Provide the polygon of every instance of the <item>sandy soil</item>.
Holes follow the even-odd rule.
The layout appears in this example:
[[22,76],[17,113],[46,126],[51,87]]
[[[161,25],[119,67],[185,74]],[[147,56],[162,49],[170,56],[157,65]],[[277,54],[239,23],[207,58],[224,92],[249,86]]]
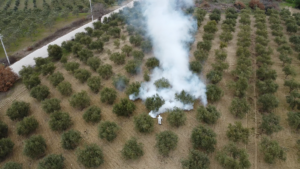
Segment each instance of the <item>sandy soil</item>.
[[[98,135],[97,124],[93,125],[85,123],[82,116],[85,110],[81,111],[72,108],[69,104],[68,98],[61,95],[50,83],[47,77],[41,76],[42,84],[48,86],[51,92],[50,97],[61,99],[62,110],[69,113],[75,125],[70,128],[80,131],[83,137],[80,147],[87,143],[95,143],[103,149],[105,163],[100,168],[115,169],[119,168],[126,169],[177,169],[181,168],[180,161],[185,158],[192,147],[190,140],[191,133],[193,128],[200,124],[196,119],[196,113],[195,109],[186,113],[187,117],[187,122],[185,126],[178,128],[172,128],[165,122],[167,114],[161,114],[164,119],[162,126],[156,125],[153,133],[147,134],[140,134],[134,128],[133,117],[127,118],[118,117],[112,113],[112,106],[100,102],[100,95],[92,93],[86,84],[82,84],[63,68],[61,63],[56,63],[57,70],[64,74],[65,79],[71,83],[75,93],[83,90],[87,91],[92,100],[91,104],[99,106],[102,110],[102,120],[115,121],[121,128],[116,139],[112,143],[99,139]],[[252,110],[245,119],[240,120],[233,117],[228,110],[233,96],[234,98],[232,89],[228,88],[228,83],[233,80],[230,71],[234,69],[236,62],[237,34],[239,31],[239,23],[237,22],[236,31],[233,35],[233,39],[228,45],[226,49],[228,56],[226,60],[230,65],[229,70],[225,71],[222,81],[218,84],[224,91],[224,95],[220,101],[214,104],[221,113],[221,117],[215,125],[209,125],[217,134],[217,141],[216,152],[229,142],[226,133],[228,125],[237,121],[241,121],[243,125],[249,128],[251,132],[250,139],[248,144],[238,144],[238,146],[247,150],[251,164],[251,168],[259,169],[270,168],[278,169],[287,168],[294,169],[299,166],[297,160],[295,149],[294,150],[295,143],[299,136],[289,128],[286,119],[286,114],[288,111],[288,106],[285,101],[285,96],[288,90],[283,87],[284,76],[281,70],[282,67],[278,58],[278,53],[274,52],[273,60],[275,64],[272,68],[276,70],[278,74],[277,82],[281,87],[276,95],[280,100],[280,107],[274,112],[281,117],[281,122],[284,129],[280,132],[271,136],[272,139],[277,139],[281,146],[287,148],[287,161],[284,162],[278,161],[273,165],[266,164],[263,160],[258,147],[261,136],[258,139],[255,132],[261,120],[260,114],[255,118],[256,111],[255,106],[256,95],[254,87],[255,81],[251,81],[248,93],[249,100],[252,101]],[[49,117],[41,108],[41,104],[29,96],[29,92],[23,84],[19,84],[4,98],[0,102],[0,119],[9,125],[9,136],[15,144],[14,150],[12,155],[4,161],[0,163],[0,166],[10,160],[23,163],[25,169],[37,168],[38,160],[32,160],[22,155],[23,143],[28,138],[16,135],[16,122],[9,119],[5,114],[6,110],[14,100],[22,100],[31,103],[31,111],[30,115],[35,117],[39,121],[40,125],[38,129],[34,134],[41,134],[46,140],[47,146],[47,154],[53,153],[62,154],[65,158],[65,162],[66,168],[86,168],[77,163],[76,151],[68,151],[61,148],[60,141],[61,133],[51,131],[48,125]],[[170,153],[170,157],[163,157],[159,155],[155,146],[155,134],[165,130],[170,130],[175,132],[179,137],[178,145],[176,150]],[[133,136],[144,144],[145,155],[138,160],[134,161],[127,161],[122,158],[120,152],[126,140]],[[219,36],[222,32],[221,27],[221,23],[226,18],[222,14],[222,19],[218,24],[218,30],[213,41],[213,46],[211,50],[207,61],[204,65],[203,72],[201,76],[205,81],[206,74],[212,69],[211,64],[215,62],[214,54],[214,50],[219,48],[220,41]],[[108,59],[108,55],[104,52],[100,53],[94,52],[95,56],[100,58],[103,62],[113,65],[113,70],[115,74],[119,73],[125,75],[130,78],[130,82],[137,81],[142,81],[142,74],[135,76],[130,76],[124,69],[124,65],[117,66]],[[196,48],[197,41],[202,41],[203,27],[209,19],[207,15],[197,33],[196,38],[191,51],[191,57]],[[113,44],[114,38],[105,44],[105,50],[109,49],[114,52],[119,51],[122,46],[129,43],[129,37],[125,42],[121,41],[121,45],[119,49],[115,49]],[[135,101],[137,108],[133,115],[136,115],[147,111],[142,101]],[[72,55],[70,55],[68,61],[75,61],[81,64],[81,68],[85,68],[91,71],[94,76],[99,75]],[[211,168],[217,169],[222,168],[215,160],[215,152],[209,155],[211,162]],[[111,79],[102,81],[103,86],[113,87]],[[254,18],[251,16],[252,39],[254,39],[255,30],[254,25]],[[274,49],[277,47],[272,38],[269,34],[270,43],[268,44]],[[124,93],[119,91],[117,102],[122,98],[127,97]],[[299,73],[299,61],[293,62]],[[197,101],[195,105],[196,108],[201,104]],[[251,48],[254,54],[254,42]],[[152,54],[148,54],[144,59],[152,56]],[[131,55],[127,60],[133,59]],[[123,30],[122,33],[128,35]],[[258,155],[256,158],[256,149]],[[145,70],[144,64],[142,69]]]

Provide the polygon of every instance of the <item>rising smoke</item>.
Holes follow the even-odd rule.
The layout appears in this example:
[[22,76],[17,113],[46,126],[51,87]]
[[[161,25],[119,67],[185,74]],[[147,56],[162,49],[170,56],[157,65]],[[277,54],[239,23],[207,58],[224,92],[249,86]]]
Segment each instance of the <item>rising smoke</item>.
[[[145,101],[147,98],[157,94],[165,100],[165,104],[156,112],[152,111],[148,114],[155,118],[157,115],[175,107],[177,107],[185,110],[189,110],[193,109],[193,104],[188,104],[186,105],[175,99],[175,94],[179,93],[183,90],[194,97],[196,99],[200,99],[205,106],[207,104],[206,93],[206,87],[196,74],[192,73],[189,69],[189,49],[186,45],[194,40],[191,32],[196,31],[197,27],[196,21],[190,16],[184,14],[180,7],[183,6],[187,7],[193,5],[193,0],[182,0],[180,6],[176,4],[177,0],[143,0],[143,14],[145,18],[145,23],[147,34],[152,41],[154,54],[156,58],[160,61],[160,67],[155,68],[150,76],[151,80],[148,82],[142,83],[139,94],[136,98],[133,94],[129,97],[133,100],[139,98]],[[170,88],[157,89],[154,83],[160,78],[164,78],[168,80],[171,86]]]

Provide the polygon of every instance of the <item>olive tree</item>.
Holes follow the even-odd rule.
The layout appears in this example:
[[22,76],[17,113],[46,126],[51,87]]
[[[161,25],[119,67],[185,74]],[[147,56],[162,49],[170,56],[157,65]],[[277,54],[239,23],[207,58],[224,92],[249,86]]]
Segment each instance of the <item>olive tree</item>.
[[285,80],[284,85],[285,86],[289,88],[289,90],[290,94],[293,90],[298,90],[300,87],[300,83],[294,79],[290,79],[292,80]]
[[72,91],[72,87],[71,83],[67,82],[68,81],[64,81],[60,83],[59,83],[57,87],[58,91],[63,95],[65,96],[69,96],[71,95],[73,90]]
[[171,150],[175,150],[177,146],[178,141],[178,137],[174,132],[170,131],[164,131],[157,134],[156,135],[156,145],[155,145],[158,149],[159,153],[164,156],[168,156],[171,151]]
[[188,158],[181,161],[181,162],[183,169],[195,169],[199,168],[204,169],[209,169],[210,163],[210,161],[208,155],[198,150],[191,150],[189,153]]
[[197,109],[197,119],[198,121],[202,121],[208,124],[215,124],[218,119],[220,118],[221,114],[217,111],[216,107],[212,105],[208,105],[207,107],[201,106]]
[[17,134],[20,135],[25,135],[25,136],[30,134],[32,133],[38,128],[39,124],[37,120],[33,117],[25,117],[23,120],[17,123]]
[[79,144],[82,138],[80,132],[76,130],[72,130],[71,128],[71,130],[64,132],[61,136],[61,144],[64,149],[71,150],[75,149]]
[[30,75],[22,77],[22,81],[24,85],[25,85],[27,89],[32,89],[32,88],[41,84],[41,82],[38,76],[39,75]]
[[64,65],[64,66],[66,70],[71,72],[74,73],[76,69],[77,70],[78,69],[80,65],[78,64],[80,63],[74,62],[69,62],[65,64]]
[[6,114],[11,120],[20,120],[27,116],[29,114],[30,108],[30,104],[23,101],[13,101],[12,105],[7,109]]
[[53,64],[55,63],[50,62],[52,63],[50,63],[43,65],[42,65],[41,69],[41,73],[45,76],[49,74],[52,74],[56,68],[57,67]]
[[146,62],[146,66],[150,69],[154,69],[154,68],[159,66],[160,63],[158,59],[154,57],[150,57],[152,58],[148,58]]
[[234,142],[242,142],[247,144],[249,139],[250,132],[248,128],[244,128],[241,123],[242,122],[235,122],[235,124],[234,125],[230,123],[228,126],[228,130],[227,130],[226,134],[229,139],[230,140]]
[[288,121],[290,127],[296,130],[299,130],[300,128],[300,112],[288,112],[288,117],[287,121]]
[[[104,45],[102,41],[100,40],[95,41],[91,42],[89,46],[91,49],[95,49],[100,52],[103,51],[103,47]],[[99,40],[99,37],[98,38]]]
[[139,95],[140,90],[139,90],[141,86],[141,83],[139,82],[134,82],[130,84],[127,88],[125,93],[129,96],[133,94],[135,98],[136,97]]
[[45,157],[39,162],[38,167],[37,169],[62,169],[66,166],[64,166],[64,162],[65,158],[61,155],[54,154],[50,154]]
[[99,107],[95,106],[90,106],[85,112],[83,115],[83,119],[87,122],[96,123],[100,121],[101,119],[101,109]]
[[87,66],[88,64],[93,71],[97,71],[97,70],[99,67],[101,62],[99,58],[95,57],[92,57],[88,58],[87,62]]
[[259,96],[258,101],[258,105],[262,111],[269,112],[270,112],[274,109],[278,107],[279,102],[277,98],[272,94],[266,94]]
[[271,113],[267,115],[263,115],[262,120],[262,122],[260,126],[261,130],[265,133],[269,135],[270,135],[275,132],[278,132],[283,129],[280,124],[280,117],[272,113]]
[[42,108],[45,112],[49,114],[50,113],[54,113],[52,112],[59,111],[61,109],[60,102],[62,102],[58,99],[54,98],[50,99],[47,99],[43,101],[42,102]]
[[143,144],[142,143],[138,143],[136,139],[132,137],[131,139],[127,140],[122,150],[121,149],[122,156],[126,159],[137,159],[144,155],[143,146]]
[[83,69],[77,69],[74,74],[75,78],[77,79],[82,83],[86,82],[88,78],[92,77],[91,76],[91,72],[87,71],[89,70]]
[[50,115],[49,125],[51,129],[51,130],[56,131],[63,131],[69,128],[73,123],[71,119],[71,118],[68,113],[59,111],[55,112]]
[[263,137],[260,143],[260,150],[263,155],[264,161],[271,164],[275,162],[276,159],[279,159],[285,161],[286,159],[286,154],[283,148],[279,146],[278,142],[274,140],[271,140],[265,137]]
[[289,94],[291,95],[286,96],[286,101],[289,105],[289,107],[293,109],[296,108],[299,110],[300,110],[300,93],[298,91],[294,90]]
[[71,106],[80,110],[82,110],[90,105],[91,100],[86,91],[81,91],[81,92],[73,94],[70,99],[69,102]]
[[94,93],[98,93],[101,86],[101,78],[98,76],[93,76],[89,78],[88,77],[87,84]]
[[231,103],[230,107],[229,108],[230,113],[234,115],[234,116],[239,118],[241,119],[249,112],[251,108],[249,104],[245,98],[234,98]]
[[175,108],[169,112],[167,118],[168,123],[172,126],[174,127],[178,127],[177,128],[185,124],[187,117],[186,119],[186,114],[183,112],[184,111],[178,108]]
[[135,60],[139,61],[143,60],[144,56],[144,55],[143,51],[135,50],[131,52],[133,53],[132,54]]
[[113,72],[112,70],[112,66],[108,64],[103,64],[105,65],[100,65],[98,69],[97,70],[98,74],[104,79],[108,79],[112,76]]
[[153,97],[148,97],[145,102],[146,108],[150,111],[152,111],[157,112],[161,106],[165,103],[164,99],[157,94],[155,95],[151,96]]
[[140,68],[139,65],[140,67],[140,62],[135,60],[131,60],[125,65],[125,69],[127,72],[128,73],[132,75],[138,74],[140,72]]
[[123,91],[125,89],[129,82],[129,79],[127,77],[120,74],[115,75],[112,79],[113,81],[113,85],[116,86],[114,87],[121,91]]
[[258,90],[258,91],[260,94],[264,94],[271,93],[271,94],[276,92],[279,86],[274,80],[269,79],[267,80],[262,81],[258,80],[256,83],[256,86]]
[[86,144],[83,149],[78,149],[77,152],[77,161],[83,165],[84,166],[90,168],[95,167],[99,167],[100,165],[104,163],[104,158],[103,153],[101,149],[98,145],[94,144]]
[[131,53],[132,49],[132,47],[127,45],[126,45],[124,46],[123,46],[121,50],[123,51],[121,52],[124,52],[128,57],[130,53]]
[[113,104],[117,96],[117,92],[114,89],[105,87],[105,88],[101,90],[100,96],[101,98],[101,102],[104,103]]
[[202,62],[206,61],[208,57],[208,52],[203,50],[197,50],[194,52],[194,56],[197,61]]
[[117,132],[118,132],[120,128],[115,122],[105,121],[103,122],[101,122],[98,127],[99,135],[99,136],[101,139],[105,139],[110,142],[112,142],[117,136]]
[[22,164],[20,163],[18,163],[10,161],[6,163],[5,163],[1,169],[22,169]]
[[206,76],[206,77],[211,83],[216,84],[221,81],[223,77],[223,73],[219,71],[211,70]]
[[117,53],[110,54],[112,55],[108,58],[116,64],[119,65],[121,65],[125,63],[125,54],[117,52]]
[[54,73],[53,74],[49,76],[49,80],[51,84],[55,87],[64,80],[64,77],[62,73],[58,72]]
[[48,96],[50,94],[49,89],[47,86],[42,85],[38,85],[38,86],[32,88],[30,92],[30,96],[38,100],[39,101],[45,100]]
[[212,102],[215,102],[221,99],[221,98],[224,94],[222,90],[222,89],[217,86],[213,84],[211,84],[207,86],[207,92],[206,90],[207,99]]
[[124,116],[128,117],[133,114],[133,113],[136,108],[135,104],[133,102],[126,98],[122,98],[124,99],[121,99],[120,103],[115,104],[113,107],[113,113],[114,113],[118,116]]
[[157,89],[167,88],[171,87],[170,83],[169,83],[168,79],[167,79],[163,77],[163,78],[156,80],[154,84],[155,85]]
[[49,57],[50,57],[54,60],[60,60],[63,54],[62,48],[59,46],[55,44],[56,45],[49,45],[47,50],[48,52]]
[[154,129],[154,123],[153,118],[149,116],[149,115],[145,113],[141,113],[141,114],[135,116],[134,119],[135,129],[142,133],[149,133],[153,131]]
[[191,95],[183,90],[178,94],[179,93],[175,93],[175,99],[178,101],[182,102],[184,104],[193,104],[195,99],[194,96]]
[[3,123],[5,122],[0,121],[0,139],[5,138],[8,136],[8,128],[7,124]]
[[47,146],[44,138],[40,135],[34,135],[29,138],[30,139],[25,140],[25,146],[24,144],[23,154],[28,157],[32,159],[37,159],[45,155],[46,150]]
[[217,143],[216,138],[216,133],[212,130],[208,128],[204,127],[200,125],[200,126],[194,128],[192,131],[191,139],[194,149],[201,149],[207,152],[208,153],[210,153],[214,152],[216,143]]
[[193,61],[189,63],[189,68],[192,72],[197,73],[201,73],[202,69],[202,66],[200,62],[198,61]]
[[6,159],[9,154],[13,151],[14,144],[11,140],[10,138],[4,138],[0,139],[0,161],[2,161]]

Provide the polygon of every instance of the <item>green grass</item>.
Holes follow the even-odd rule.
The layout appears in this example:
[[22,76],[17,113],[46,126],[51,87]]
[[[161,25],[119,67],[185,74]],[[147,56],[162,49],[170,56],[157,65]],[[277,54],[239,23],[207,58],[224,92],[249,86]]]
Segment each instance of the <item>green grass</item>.
[[280,2],[280,7],[291,7],[295,8],[295,4],[293,3],[282,2],[281,4]]

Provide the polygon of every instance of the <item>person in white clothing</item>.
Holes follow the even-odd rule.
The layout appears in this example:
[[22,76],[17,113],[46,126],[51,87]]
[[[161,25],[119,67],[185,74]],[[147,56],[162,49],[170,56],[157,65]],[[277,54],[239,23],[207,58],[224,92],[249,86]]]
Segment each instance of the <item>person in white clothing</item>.
[[158,124],[161,125],[162,121],[162,118],[159,114],[158,120]]

